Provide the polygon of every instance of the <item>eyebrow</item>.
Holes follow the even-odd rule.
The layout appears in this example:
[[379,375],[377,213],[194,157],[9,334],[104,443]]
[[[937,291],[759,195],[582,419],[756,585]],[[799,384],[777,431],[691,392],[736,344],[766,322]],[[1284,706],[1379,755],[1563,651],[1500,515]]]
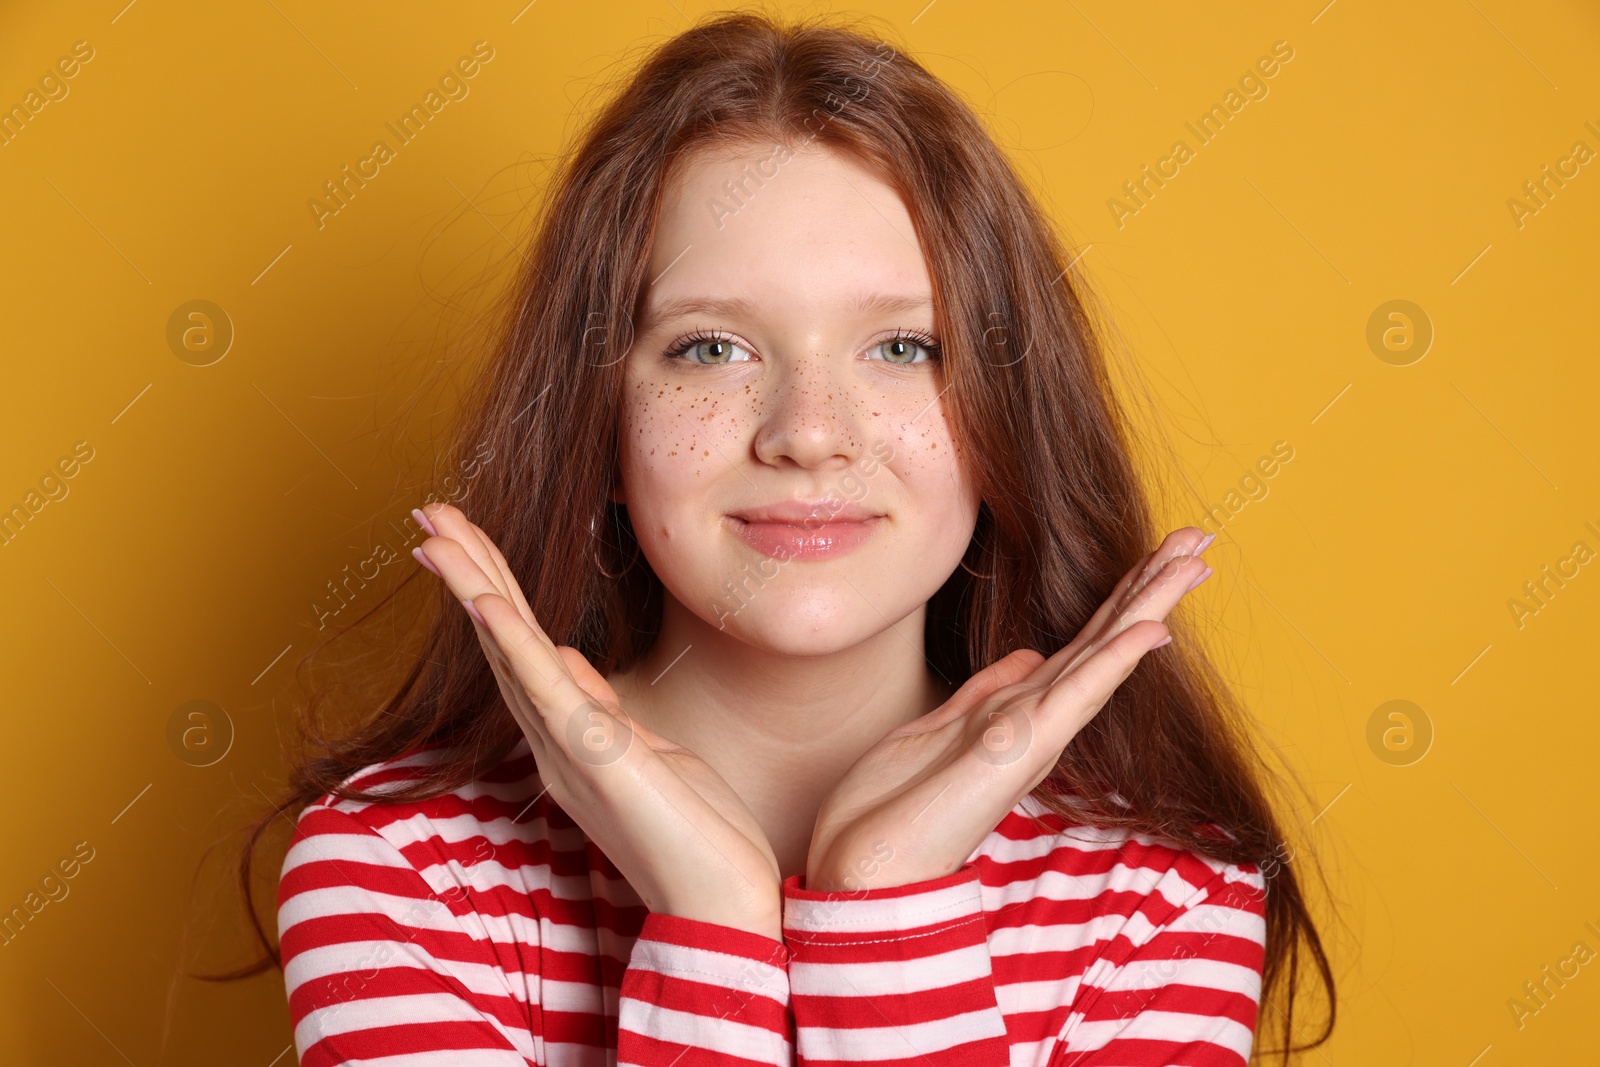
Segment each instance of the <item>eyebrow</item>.
[[[755,303],[743,298],[690,297],[670,300],[646,310],[640,332],[646,332],[663,323],[689,315],[751,316],[755,310]],[[930,295],[866,293],[858,296],[848,309],[858,314],[880,314],[931,309],[932,300]]]

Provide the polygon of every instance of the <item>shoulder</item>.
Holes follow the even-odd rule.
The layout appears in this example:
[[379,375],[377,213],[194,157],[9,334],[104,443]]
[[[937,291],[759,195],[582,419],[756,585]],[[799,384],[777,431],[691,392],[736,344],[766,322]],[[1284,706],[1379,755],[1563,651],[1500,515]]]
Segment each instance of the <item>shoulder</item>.
[[388,1062],[391,1056],[433,1062],[433,1054],[466,1056],[475,1063],[535,1063],[537,1037],[530,1028],[528,1001],[520,975],[507,975],[506,961],[524,959],[516,947],[539,946],[538,920],[510,862],[484,842],[537,836],[538,831],[515,823],[522,783],[514,751],[490,772],[449,792],[420,800],[384,800],[382,795],[422,779],[445,753],[419,750],[365,767],[340,782],[379,799],[360,799],[324,794],[300,812],[280,876],[277,913],[280,953],[298,1055],[303,1062]]
[[419,748],[363,768],[344,778],[338,789],[368,793],[369,798],[342,797],[331,791],[310,802],[299,814],[280,877],[280,902],[296,888],[297,875],[309,875],[313,881],[331,879],[379,881],[392,889],[404,883],[417,892],[460,893],[477,867],[508,862],[507,850],[526,850],[531,840],[546,832],[550,821],[565,819],[558,807],[534,804],[542,790],[525,740],[488,772],[454,789],[423,799],[382,799],[422,780],[446,756],[442,747]]
[[1266,881],[1261,864],[1227,862],[1161,837],[1067,820],[1030,795],[1015,807],[982,850],[1022,895],[1036,901],[1058,921],[1080,927],[1087,938],[1099,946],[1101,958],[1126,957],[1149,945],[1162,930],[1197,930],[1253,943],[1258,951],[1264,943]]
[[[338,788],[311,801],[302,812],[302,820],[324,810],[350,817],[398,844],[406,844],[416,836],[407,827],[427,823],[442,827],[454,824],[460,829],[470,822],[485,825],[531,813],[526,806],[543,792],[526,739],[515,745],[496,765],[470,781],[433,796],[420,799],[390,798],[423,780],[447,758],[448,751],[443,745],[421,746],[353,772],[340,782]],[[340,791],[361,792],[367,797],[337,796]]]

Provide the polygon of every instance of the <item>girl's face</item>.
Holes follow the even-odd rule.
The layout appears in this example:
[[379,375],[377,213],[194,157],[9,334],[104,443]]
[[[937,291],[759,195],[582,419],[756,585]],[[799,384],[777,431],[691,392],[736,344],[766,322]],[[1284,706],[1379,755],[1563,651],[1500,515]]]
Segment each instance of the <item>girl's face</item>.
[[[978,504],[943,411],[929,278],[906,207],[891,188],[849,159],[811,144],[792,151],[767,146],[698,156],[683,166],[665,198],[651,255],[643,315],[626,359],[620,438],[621,485],[611,495],[627,509],[643,553],[672,597],[709,624],[763,649],[803,656],[853,647],[918,612],[959,564],[975,528]],[[920,627],[903,635],[921,649]]]

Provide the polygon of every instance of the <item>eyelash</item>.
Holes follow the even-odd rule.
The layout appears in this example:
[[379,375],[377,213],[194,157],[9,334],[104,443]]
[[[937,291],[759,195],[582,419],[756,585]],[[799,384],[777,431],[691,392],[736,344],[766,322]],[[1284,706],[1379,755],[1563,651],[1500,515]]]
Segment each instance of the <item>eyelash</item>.
[[[683,358],[688,351],[700,343],[719,341],[739,344],[737,340],[720,330],[696,330],[679,338],[670,345],[664,354],[664,358],[671,360],[680,360],[687,363],[691,362]],[[929,359],[923,362],[933,363],[941,359],[941,349],[935,339],[920,330],[910,329],[897,329],[892,334],[873,344],[873,348],[896,341],[909,341],[925,349],[929,354]],[[916,365],[911,363],[897,363],[887,360],[881,360],[889,365],[906,366]],[[691,364],[694,365],[715,366],[718,364]]]

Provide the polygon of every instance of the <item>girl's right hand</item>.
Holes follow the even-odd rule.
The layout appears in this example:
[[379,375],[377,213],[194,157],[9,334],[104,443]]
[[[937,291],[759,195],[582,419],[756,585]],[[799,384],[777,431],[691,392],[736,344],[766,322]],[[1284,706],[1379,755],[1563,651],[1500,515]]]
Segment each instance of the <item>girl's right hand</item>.
[[736,927],[781,940],[781,880],[774,852],[753,814],[722,777],[692,752],[628,719],[613,688],[574,647],[555,646],[537,622],[498,547],[455,507],[440,503],[426,508],[424,529],[432,533],[413,554],[442,578],[467,608],[506,703],[521,726],[549,794],[614,864],[651,911]]

